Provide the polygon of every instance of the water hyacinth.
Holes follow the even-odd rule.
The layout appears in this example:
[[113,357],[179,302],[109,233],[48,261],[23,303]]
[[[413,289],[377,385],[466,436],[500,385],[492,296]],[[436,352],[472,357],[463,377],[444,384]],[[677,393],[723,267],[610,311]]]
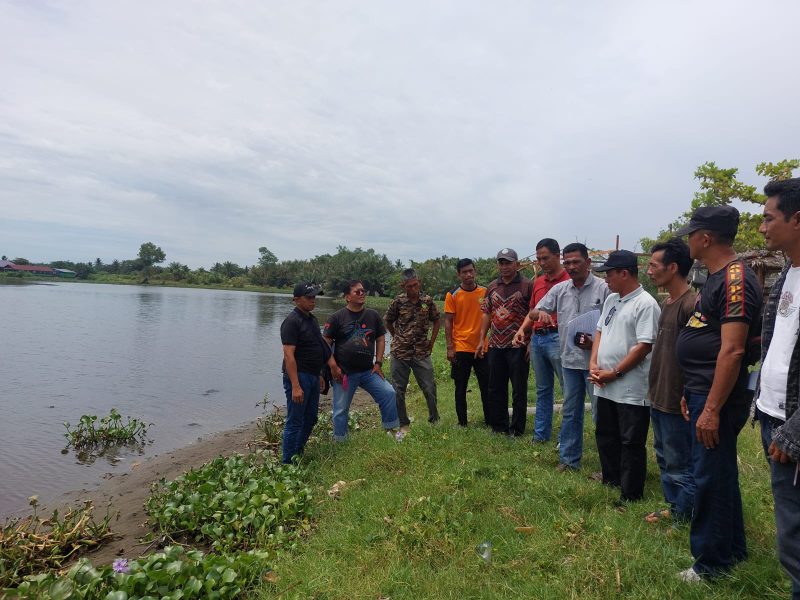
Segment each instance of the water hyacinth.
[[130,571],[128,560],[124,558],[114,560],[112,564],[112,568],[115,573],[119,573],[126,574]]

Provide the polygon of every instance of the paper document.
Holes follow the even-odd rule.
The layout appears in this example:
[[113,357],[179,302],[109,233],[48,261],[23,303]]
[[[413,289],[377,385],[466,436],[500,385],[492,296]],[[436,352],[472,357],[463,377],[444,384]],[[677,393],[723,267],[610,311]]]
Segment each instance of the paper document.
[[566,329],[567,343],[576,346],[575,341],[575,335],[580,332],[590,334],[593,339],[597,328],[597,324],[601,315],[601,311],[597,309],[593,309],[579,316],[568,322]]

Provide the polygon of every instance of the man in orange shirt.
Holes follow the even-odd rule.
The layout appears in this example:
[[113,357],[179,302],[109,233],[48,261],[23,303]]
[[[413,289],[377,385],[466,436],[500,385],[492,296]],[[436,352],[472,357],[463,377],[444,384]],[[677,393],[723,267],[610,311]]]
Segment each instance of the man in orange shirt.
[[463,427],[467,426],[467,406],[466,395],[471,371],[474,370],[480,391],[485,423],[489,425],[488,398],[488,383],[489,375],[487,357],[475,358],[475,348],[479,345],[482,313],[480,306],[485,294],[486,288],[477,284],[475,266],[471,259],[465,258],[458,261],[456,267],[460,285],[452,291],[447,293],[445,299],[445,329],[447,349],[447,358],[452,364],[451,373],[455,383],[455,406],[459,425]]

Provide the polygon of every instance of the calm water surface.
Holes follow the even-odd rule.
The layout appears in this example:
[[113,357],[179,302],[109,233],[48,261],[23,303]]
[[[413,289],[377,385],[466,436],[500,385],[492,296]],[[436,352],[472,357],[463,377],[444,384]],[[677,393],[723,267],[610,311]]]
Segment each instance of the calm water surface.
[[[282,404],[280,323],[293,307],[290,296],[231,291],[62,283],[43,285],[0,285],[0,516],[11,515],[27,507],[27,497],[37,494],[46,501],[65,491],[100,484],[105,473],[129,471],[131,462],[187,445],[202,436],[254,420],[263,410],[255,405],[267,394],[272,402]],[[114,406],[123,414],[154,423],[148,433],[153,442],[142,451],[126,450],[113,457],[100,457],[91,464],[81,463],[73,452],[61,455],[65,443],[63,421],[75,424],[83,414],[107,415]],[[320,322],[336,308],[330,299],[320,298],[315,312]]]

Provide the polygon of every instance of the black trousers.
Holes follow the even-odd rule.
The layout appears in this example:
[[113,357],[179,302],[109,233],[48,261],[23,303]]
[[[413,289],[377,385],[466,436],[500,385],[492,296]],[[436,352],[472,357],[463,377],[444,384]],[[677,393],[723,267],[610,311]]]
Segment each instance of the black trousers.
[[455,407],[459,425],[467,426],[467,395],[470,373],[474,370],[479,386],[484,418],[484,422],[488,425],[490,424],[490,417],[488,401],[489,369],[488,359],[486,357],[477,359],[472,352],[456,352],[451,369],[451,373],[455,386]]
[[[489,401],[490,425],[493,431],[519,436],[523,435],[525,430],[527,411],[527,386],[529,370],[529,363],[525,356],[525,347],[519,348],[489,348],[488,354],[489,370]],[[512,416],[509,428],[508,405],[508,386],[510,380],[512,388]]]
[[621,500],[634,501],[641,499],[643,495],[647,464],[646,445],[650,420],[650,407],[618,403],[598,396],[597,404],[596,440],[604,483],[621,488]]

